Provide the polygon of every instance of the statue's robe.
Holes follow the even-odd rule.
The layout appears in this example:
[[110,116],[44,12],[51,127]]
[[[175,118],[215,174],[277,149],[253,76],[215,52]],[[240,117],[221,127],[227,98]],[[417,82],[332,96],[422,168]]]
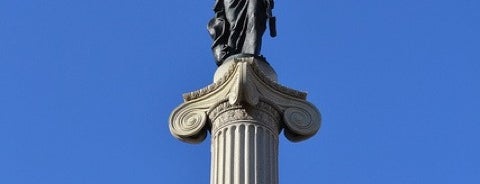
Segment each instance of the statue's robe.
[[210,34],[214,40],[212,47],[217,64],[220,65],[226,57],[236,54],[247,54],[260,55],[262,41],[262,37],[266,29],[267,13],[267,0],[217,0],[214,7],[215,17],[209,22],[208,27]]

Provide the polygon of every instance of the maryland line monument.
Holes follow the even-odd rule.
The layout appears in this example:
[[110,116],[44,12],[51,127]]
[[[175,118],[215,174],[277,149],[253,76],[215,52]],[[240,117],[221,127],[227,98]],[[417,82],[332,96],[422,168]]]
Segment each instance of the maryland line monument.
[[278,136],[283,131],[285,136],[290,140],[296,142],[307,139],[316,134],[320,127],[321,117],[317,108],[312,104],[306,101],[307,94],[284,86],[278,83],[276,73],[260,53],[261,49],[262,37],[267,28],[268,22],[271,37],[276,36],[275,19],[271,13],[274,6],[273,0],[216,0],[214,7],[215,16],[208,24],[208,30],[213,40],[212,49],[215,61],[218,67],[214,75],[213,83],[199,90],[182,95],[185,101],[172,112],[169,121],[169,127],[173,136],[182,141],[189,143],[198,143],[206,139],[207,133],[211,133],[211,184],[278,184]]

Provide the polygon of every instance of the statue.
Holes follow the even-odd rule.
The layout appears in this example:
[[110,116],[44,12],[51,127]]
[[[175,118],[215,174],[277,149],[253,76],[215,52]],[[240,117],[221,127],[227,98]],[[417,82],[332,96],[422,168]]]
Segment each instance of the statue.
[[213,40],[212,49],[214,57],[218,66],[222,64],[224,60],[230,56],[238,54],[247,54],[257,56],[261,55],[260,54],[263,33],[265,32],[267,20],[269,20],[270,34],[272,37],[276,37],[275,22],[275,17],[272,16],[273,0],[216,0],[214,7],[215,17],[211,19],[208,25],[208,31]]

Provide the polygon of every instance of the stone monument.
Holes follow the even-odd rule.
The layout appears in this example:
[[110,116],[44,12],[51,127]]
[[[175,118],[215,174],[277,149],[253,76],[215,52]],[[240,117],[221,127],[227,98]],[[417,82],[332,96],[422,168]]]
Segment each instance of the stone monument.
[[[173,136],[182,141],[189,143],[199,143],[206,138],[207,133],[211,133],[211,184],[278,184],[278,137],[282,130],[288,139],[295,142],[304,140],[314,135],[319,130],[321,120],[320,113],[314,105],[306,101],[307,94],[284,86],[278,83],[276,73],[260,53],[261,37],[265,30],[267,18],[274,21],[271,11],[273,7],[273,0],[217,0],[215,6],[216,17],[210,21],[208,27],[214,41],[212,48],[218,68],[214,75],[213,83],[199,90],[182,95],[185,101],[172,112],[169,121],[169,127]],[[274,23],[270,23],[271,34],[275,36]]]

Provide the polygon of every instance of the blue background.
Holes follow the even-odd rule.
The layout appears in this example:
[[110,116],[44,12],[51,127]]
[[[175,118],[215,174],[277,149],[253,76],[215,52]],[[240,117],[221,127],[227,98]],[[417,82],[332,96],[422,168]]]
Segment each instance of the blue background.
[[[206,24],[213,15],[213,0],[174,1],[142,0],[2,0],[0,4],[0,184],[28,184],[173,183],[177,184],[208,183],[210,166],[209,139],[198,145],[185,144],[173,138],[168,131],[168,118],[171,111],[182,102],[181,94],[201,88],[211,83],[216,67],[210,52],[211,41],[206,30]],[[480,184],[480,120],[479,116],[480,96],[480,0],[408,0],[396,1],[374,0],[316,0],[307,1],[277,0],[274,12],[277,16],[279,37],[272,39],[265,34],[263,52],[278,74],[281,84],[310,93],[308,99],[320,109],[323,115],[323,125],[318,135],[304,142],[293,144],[280,135],[280,183],[285,184],[301,183],[358,184],[383,183],[396,184],[451,183]]]

